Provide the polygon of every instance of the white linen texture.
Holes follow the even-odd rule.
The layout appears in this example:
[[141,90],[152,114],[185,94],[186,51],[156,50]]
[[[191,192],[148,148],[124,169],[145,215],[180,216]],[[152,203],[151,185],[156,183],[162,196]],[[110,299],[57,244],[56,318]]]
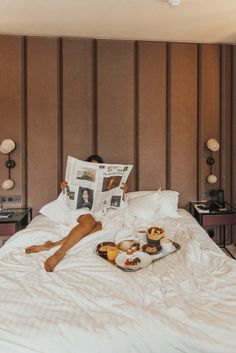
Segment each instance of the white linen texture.
[[70,250],[52,273],[45,272],[43,263],[57,248],[34,254],[25,254],[25,247],[50,240],[55,241],[65,236],[70,228],[65,225],[60,225],[41,215],[34,218],[28,227],[12,236],[0,250],[0,299],[0,352],[5,353],[147,353],[235,353],[236,341],[236,263],[222,252],[192,217],[185,210],[178,210],[179,218],[163,218],[154,225],[163,227],[167,235],[182,246],[179,251],[154,263],[147,267],[134,273],[125,272],[111,265],[95,254],[96,245],[102,241],[128,239],[138,235],[137,229],[148,227],[151,223],[123,211],[109,210],[104,219],[104,229],[85,238]]

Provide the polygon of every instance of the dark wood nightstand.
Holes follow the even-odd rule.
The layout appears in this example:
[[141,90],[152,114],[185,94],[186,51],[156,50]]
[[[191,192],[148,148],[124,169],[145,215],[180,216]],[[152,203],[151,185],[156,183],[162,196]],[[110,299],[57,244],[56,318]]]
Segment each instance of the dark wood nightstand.
[[190,211],[193,216],[203,228],[209,226],[219,226],[221,231],[220,233],[223,237],[223,242],[220,238],[220,244],[217,245],[220,245],[218,246],[223,248],[228,252],[231,257],[233,257],[232,255],[225,246],[225,227],[227,226],[231,226],[236,224],[236,209],[231,205],[227,202],[225,202],[225,206],[223,210],[218,209],[218,210],[207,211],[201,210],[196,206],[202,205],[206,202],[198,201],[193,201],[191,202],[190,203]]
[[[5,209],[0,212],[0,247],[1,247],[8,238],[18,231],[25,228],[32,219],[32,208],[20,208],[16,209]],[[10,217],[1,217],[5,215],[7,213],[11,213]]]

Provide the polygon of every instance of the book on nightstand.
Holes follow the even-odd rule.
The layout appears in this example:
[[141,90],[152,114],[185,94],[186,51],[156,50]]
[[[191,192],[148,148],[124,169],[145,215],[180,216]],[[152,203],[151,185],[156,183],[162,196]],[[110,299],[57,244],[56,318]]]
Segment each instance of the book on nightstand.
[[12,212],[0,211],[0,218],[8,218],[12,216]]
[[210,211],[208,207],[207,207],[203,204],[196,204],[198,205],[194,205],[195,209],[200,213],[209,213]]

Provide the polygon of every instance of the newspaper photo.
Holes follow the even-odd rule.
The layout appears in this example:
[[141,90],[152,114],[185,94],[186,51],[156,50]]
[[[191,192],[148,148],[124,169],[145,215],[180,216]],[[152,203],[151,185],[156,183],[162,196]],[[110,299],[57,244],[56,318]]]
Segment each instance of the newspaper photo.
[[126,183],[133,166],[131,165],[93,163],[79,160],[69,156],[67,160],[66,172],[65,179],[68,184],[66,192],[67,194],[67,203],[70,208],[77,209],[86,207],[93,211],[100,211],[110,207],[119,208],[124,207],[123,194],[122,188]]

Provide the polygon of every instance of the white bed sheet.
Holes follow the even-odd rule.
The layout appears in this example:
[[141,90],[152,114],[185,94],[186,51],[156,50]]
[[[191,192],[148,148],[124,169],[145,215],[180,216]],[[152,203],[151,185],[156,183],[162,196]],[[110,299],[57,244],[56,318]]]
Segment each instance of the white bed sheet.
[[68,229],[64,226],[57,225],[43,216],[37,216],[27,228],[14,235],[0,251],[0,353],[140,353],[174,353],[178,352],[189,353],[236,353],[236,262],[225,255],[208,236],[188,212],[179,209],[182,218],[162,220],[160,225],[164,227],[169,236],[181,245],[181,250],[135,273],[127,273],[109,264],[93,252],[99,242],[107,240],[119,240],[133,235],[138,228],[148,226],[140,220],[132,218],[123,212],[113,211],[106,216],[105,229],[84,239],[71,250],[51,274],[44,270],[43,263],[55,250],[32,254],[25,254],[24,248],[32,244],[41,243],[47,240],[58,240],[67,233]]

